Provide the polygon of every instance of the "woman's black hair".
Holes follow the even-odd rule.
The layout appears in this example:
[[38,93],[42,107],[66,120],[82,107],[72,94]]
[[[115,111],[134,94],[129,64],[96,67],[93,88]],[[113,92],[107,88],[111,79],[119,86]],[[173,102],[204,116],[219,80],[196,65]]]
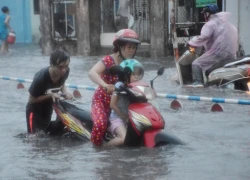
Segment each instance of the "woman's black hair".
[[70,60],[70,57],[66,51],[62,49],[58,49],[54,50],[51,54],[50,59],[50,64],[54,66],[58,66],[59,64],[64,63],[68,60]]
[[124,45],[128,42],[122,41],[116,41],[118,42],[114,44],[116,45],[113,47],[113,52],[115,53],[121,50],[119,49],[124,46],[126,46]]
[[3,6],[2,8],[2,12],[5,13],[9,12],[9,8],[7,6]]
[[129,67],[125,67],[124,70],[124,74],[123,81],[126,83],[130,83],[130,77],[132,73],[131,69]]
[[[130,80],[130,76],[131,78],[132,71],[129,67],[125,67],[123,72],[124,74],[123,73],[124,78],[123,76],[123,82],[127,83],[131,83]],[[142,66],[136,66],[135,64],[134,68],[134,72],[137,72],[135,71],[139,70],[139,74],[143,74],[144,76],[144,71]]]
[[[113,49],[113,53],[115,53],[119,52],[121,54],[119,55],[124,61],[125,59],[123,56],[123,55],[121,51],[121,47],[124,47],[127,43],[131,43],[133,42],[129,42],[121,40],[119,41],[117,41],[114,45]],[[134,57],[136,53],[138,45],[137,43],[136,46],[136,50],[133,56]]]

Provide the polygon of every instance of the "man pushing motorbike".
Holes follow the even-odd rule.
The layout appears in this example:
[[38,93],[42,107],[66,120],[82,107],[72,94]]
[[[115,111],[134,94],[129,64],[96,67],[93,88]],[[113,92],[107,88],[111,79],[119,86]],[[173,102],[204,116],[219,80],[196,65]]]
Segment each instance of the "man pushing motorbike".
[[68,91],[65,85],[65,82],[68,77],[69,73],[69,69],[70,57],[66,51],[62,49],[56,49],[51,53],[50,60],[50,66],[46,67],[42,69],[36,73],[29,89],[29,97],[28,102],[26,108],[26,117],[27,129],[28,133],[35,133],[38,131],[43,131],[51,135],[55,135],[63,130],[64,126],[61,121],[57,120],[58,121],[51,121],[52,114],[53,110],[52,105],[54,101],[60,97],[56,92],[60,91],[65,95],[65,99],[72,99],[73,97]]
[[238,46],[238,32],[236,27],[230,23],[228,19],[229,19],[230,13],[226,12],[218,12],[219,10],[217,5],[206,5],[203,9],[202,13],[204,17],[206,22],[204,26],[202,27],[200,35],[195,37],[188,42],[189,45],[195,47],[200,47],[204,46],[206,52],[192,63],[192,74],[194,82],[192,85],[194,87],[204,87],[203,72],[207,74],[213,70],[235,60]]

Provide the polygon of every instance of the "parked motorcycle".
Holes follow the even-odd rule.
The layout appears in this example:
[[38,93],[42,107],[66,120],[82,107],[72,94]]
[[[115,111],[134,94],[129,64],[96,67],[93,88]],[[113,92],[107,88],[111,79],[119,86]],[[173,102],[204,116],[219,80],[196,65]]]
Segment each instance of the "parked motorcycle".
[[[155,77],[151,82],[151,87],[146,83],[140,81],[131,83],[127,87],[116,89],[119,93],[126,93],[131,103],[128,108],[128,112],[129,120],[127,127],[127,131],[125,139],[124,146],[138,146],[142,145],[146,147],[154,147],[167,144],[184,144],[181,140],[174,136],[163,130],[165,126],[165,122],[162,116],[158,110],[150,103],[147,101],[156,98],[156,91],[152,88]],[[91,136],[91,131],[93,126],[93,122],[90,115],[90,112],[79,108],[72,104],[64,100],[57,100],[53,106],[56,113],[58,117],[64,124],[68,130],[68,133],[79,138],[80,139],[89,141]],[[158,70],[157,75],[158,76],[162,75],[164,71],[163,67]],[[106,132],[106,137],[110,137],[110,133]],[[106,141],[110,140],[109,138],[105,138]]]
[[[232,63],[223,64],[223,61],[222,63],[217,65],[217,68],[213,67],[214,70],[209,70],[205,72],[203,72],[203,77],[205,85],[206,86],[216,85],[216,86],[224,88],[225,87],[229,87],[236,90],[249,91],[250,89],[250,57],[243,57],[245,58],[236,59],[231,62]],[[176,63],[177,69],[177,74],[172,78],[182,85],[188,85],[193,83],[192,72],[192,62],[202,54],[201,52],[201,48],[199,48],[189,47],[189,50],[185,51],[185,53],[178,59]]]

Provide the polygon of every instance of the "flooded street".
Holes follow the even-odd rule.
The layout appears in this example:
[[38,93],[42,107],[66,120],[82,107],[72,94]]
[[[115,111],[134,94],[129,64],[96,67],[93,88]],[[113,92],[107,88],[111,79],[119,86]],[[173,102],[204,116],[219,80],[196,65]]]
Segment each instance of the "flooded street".
[[[156,98],[155,103],[165,119],[166,123],[165,131],[169,131],[184,141],[187,145],[171,145],[153,149],[142,148],[112,148],[106,149],[93,147],[91,143],[83,143],[69,139],[52,138],[41,135],[26,135],[26,127],[25,108],[28,98],[29,83],[24,83],[25,89],[16,89],[18,82],[0,79],[0,130],[1,134],[0,139],[0,179],[6,180],[19,179],[31,180],[36,179],[53,179],[57,180],[72,179],[88,179],[105,180],[116,179],[181,180],[185,179],[192,180],[198,179],[203,180],[217,179],[224,180],[233,180],[237,179],[246,180],[250,179],[250,105],[222,104],[225,112],[210,112],[211,102],[201,102],[185,100],[180,100],[183,108],[179,110],[174,110],[170,108],[171,99]],[[250,100],[250,96],[243,92],[235,92],[231,90],[225,90],[212,87],[204,89],[183,88],[170,80],[176,70],[172,57],[155,60],[147,58],[137,58],[145,67],[144,81],[148,82],[156,76],[157,69],[162,65],[166,67],[164,75],[155,80],[155,89],[159,93],[182,95],[194,95],[206,97],[218,97],[230,99],[239,99]],[[12,48],[7,56],[0,56],[0,75],[4,76],[28,79],[32,79],[35,73],[42,68],[49,65],[49,56],[41,56],[41,50],[36,45]],[[89,86],[96,86],[88,77],[88,70],[102,57],[79,57],[75,56],[71,58],[69,79],[65,83]],[[82,97],[78,105],[89,110],[93,91],[81,90]]]

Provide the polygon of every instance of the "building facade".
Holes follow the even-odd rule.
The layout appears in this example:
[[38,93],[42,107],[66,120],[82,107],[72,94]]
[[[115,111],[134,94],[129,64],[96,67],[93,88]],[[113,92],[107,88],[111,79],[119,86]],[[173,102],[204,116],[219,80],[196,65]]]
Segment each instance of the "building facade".
[[10,11],[11,20],[10,21],[10,25],[15,32],[16,34],[16,43],[30,43],[32,42],[32,38],[31,19],[31,9],[30,0],[1,0],[0,3],[0,9],[4,6],[5,6],[9,7]]
[[239,34],[239,43],[241,46],[241,48],[245,55],[250,55],[250,38],[249,34],[250,24],[249,18],[250,20],[250,1],[248,0],[226,0],[225,3],[225,11],[231,12],[232,14],[231,20],[230,21],[238,28]]
[[123,28],[129,28],[133,29],[138,33],[143,45],[139,50],[148,51],[148,55],[165,56],[165,35],[168,35],[165,31],[167,23],[167,15],[166,11],[168,3],[168,0],[149,1],[150,0],[66,0],[40,0],[40,16],[43,54],[49,54],[53,48],[63,45],[72,50],[72,54],[86,55],[97,54],[107,47],[111,48],[115,32]]
[[231,22],[237,26],[239,30],[239,41],[241,48],[246,54],[250,54],[250,38],[248,31],[250,24],[248,20],[250,16],[250,0],[244,0],[155,0],[153,1],[147,0],[54,0],[0,0],[0,6],[8,6],[11,11],[11,20],[10,24],[16,33],[16,43],[40,43],[42,49],[45,54],[49,54],[55,47],[64,46],[73,54],[86,55],[94,55],[110,53],[115,32],[122,28],[130,28],[136,31],[139,35],[142,44],[138,50],[139,55],[155,57],[160,57],[169,55],[173,53],[172,46],[172,25],[171,18],[174,18],[179,44],[184,44],[193,36],[199,34],[204,23],[200,17],[201,8],[196,5],[201,2],[216,2],[221,10],[231,12],[232,14]]

